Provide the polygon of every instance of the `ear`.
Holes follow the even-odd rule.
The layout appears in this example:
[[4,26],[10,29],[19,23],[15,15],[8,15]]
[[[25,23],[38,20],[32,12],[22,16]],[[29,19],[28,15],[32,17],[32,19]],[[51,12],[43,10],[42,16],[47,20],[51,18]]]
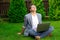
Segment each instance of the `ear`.
[[30,10],[31,12],[31,9]]

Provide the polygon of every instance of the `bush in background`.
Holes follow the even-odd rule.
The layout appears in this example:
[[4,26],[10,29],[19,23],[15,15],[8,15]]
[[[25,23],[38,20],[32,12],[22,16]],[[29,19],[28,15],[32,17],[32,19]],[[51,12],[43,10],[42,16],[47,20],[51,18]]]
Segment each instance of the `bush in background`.
[[23,22],[24,16],[27,12],[25,4],[25,1],[23,0],[10,0],[10,7],[8,13],[8,15],[10,22]]
[[49,0],[49,12],[50,20],[60,20],[60,0]]

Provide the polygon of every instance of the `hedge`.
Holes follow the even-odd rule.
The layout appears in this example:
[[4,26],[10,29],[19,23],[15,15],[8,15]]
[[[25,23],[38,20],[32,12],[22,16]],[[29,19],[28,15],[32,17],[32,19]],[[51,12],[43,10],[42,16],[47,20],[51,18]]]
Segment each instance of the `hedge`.
[[10,0],[10,7],[8,13],[9,21],[12,22],[23,22],[24,18],[24,16],[27,12],[26,5],[25,6],[25,1],[23,0]]
[[49,12],[50,20],[60,20],[60,0],[49,0]]

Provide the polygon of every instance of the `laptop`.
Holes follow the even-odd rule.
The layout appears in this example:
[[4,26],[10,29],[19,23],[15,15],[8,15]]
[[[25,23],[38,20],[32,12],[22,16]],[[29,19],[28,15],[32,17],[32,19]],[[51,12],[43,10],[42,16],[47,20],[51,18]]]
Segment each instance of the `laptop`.
[[43,24],[38,24],[37,31],[38,32],[43,32],[49,29],[50,23],[41,23]]

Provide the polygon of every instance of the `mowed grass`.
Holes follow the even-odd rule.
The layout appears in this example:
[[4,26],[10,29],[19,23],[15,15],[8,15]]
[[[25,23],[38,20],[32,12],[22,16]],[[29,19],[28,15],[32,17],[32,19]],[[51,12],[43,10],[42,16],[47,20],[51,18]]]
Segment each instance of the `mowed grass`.
[[[18,35],[17,33],[21,31],[23,24],[24,23],[14,23],[4,22],[0,22],[0,40],[36,40],[34,38],[30,37],[25,37],[22,35]],[[60,40],[60,21],[50,21],[52,26],[54,27],[54,31],[52,33],[53,36],[52,37],[48,37],[47,35],[47,37],[40,39],[43,40]]]

